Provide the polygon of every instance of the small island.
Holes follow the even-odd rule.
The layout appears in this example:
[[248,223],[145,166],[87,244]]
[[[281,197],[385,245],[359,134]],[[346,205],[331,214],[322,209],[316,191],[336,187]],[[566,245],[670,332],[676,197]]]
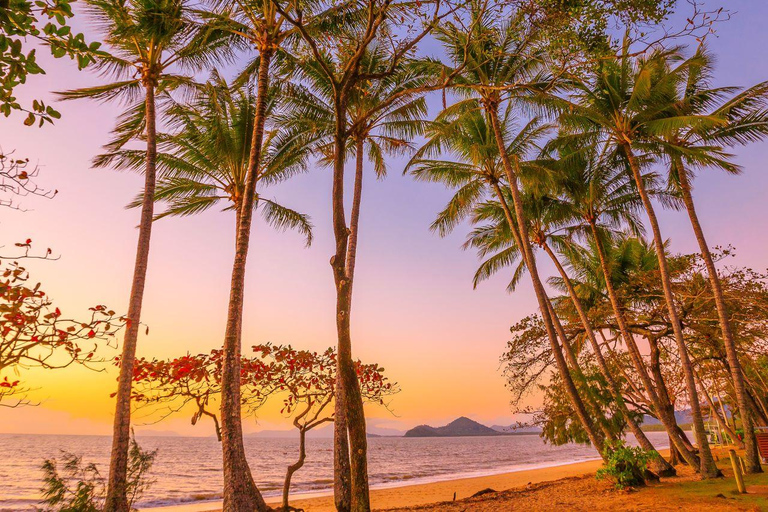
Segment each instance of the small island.
[[506,435],[506,433],[498,431],[477,422],[466,417],[460,417],[447,425],[440,427],[434,427],[427,425],[420,425],[409,430],[404,435],[404,437],[458,437],[481,436],[495,436]]

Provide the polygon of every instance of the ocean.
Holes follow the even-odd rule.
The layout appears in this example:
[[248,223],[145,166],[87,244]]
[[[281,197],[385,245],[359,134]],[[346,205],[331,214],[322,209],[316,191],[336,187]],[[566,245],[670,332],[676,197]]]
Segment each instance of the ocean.
[[[377,437],[369,439],[369,472],[372,487],[387,487],[501,473],[558,465],[597,458],[597,452],[590,447],[571,445],[556,447],[546,444],[536,434],[492,437],[427,438]],[[158,453],[151,475],[155,482],[137,504],[140,509],[220,500],[222,483],[220,446],[215,438],[187,437],[147,437],[138,437],[139,444],[146,449],[157,449]],[[79,436],[0,434],[0,512],[31,510],[39,504],[43,461],[47,458],[58,457],[63,450],[81,456],[84,462],[94,462],[104,477],[107,473],[110,448],[110,436]],[[298,439],[247,437],[245,441],[248,458],[255,480],[265,496],[280,496],[286,467],[297,459]],[[292,493],[310,493],[326,491],[332,487],[332,439],[307,439],[307,463],[293,476]],[[666,433],[650,431],[649,438],[658,448],[668,447]]]

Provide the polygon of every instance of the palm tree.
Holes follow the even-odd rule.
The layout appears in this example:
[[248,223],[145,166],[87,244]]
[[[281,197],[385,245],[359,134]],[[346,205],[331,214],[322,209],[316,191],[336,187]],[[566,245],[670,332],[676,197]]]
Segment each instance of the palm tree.
[[[637,215],[641,204],[636,192],[634,181],[617,162],[611,162],[598,147],[588,145],[582,148],[573,148],[568,145],[574,142],[566,138],[552,143],[553,148],[563,144],[553,165],[556,172],[553,188],[559,193],[560,215],[569,220],[571,234],[580,234],[591,241],[598,257],[599,267],[603,274],[605,289],[615,317],[619,331],[628,350],[648,396],[673,441],[682,446],[681,451],[692,460],[692,454],[685,450],[673,417],[666,414],[667,404],[657,392],[653,382],[646,371],[639,349],[628,327],[621,301],[614,285],[614,262],[610,258],[605,246],[616,229],[627,228],[638,235],[643,230]],[[555,262],[583,323],[587,323],[587,316],[566,273],[560,264]],[[638,428],[630,422],[630,428],[641,443],[648,441]],[[587,333],[594,350],[599,354],[599,346],[593,332],[589,335],[591,328]],[[642,178],[648,182],[652,177],[647,175]],[[668,472],[669,468],[657,468],[663,472]]]
[[748,404],[743,375],[725,299],[715,263],[705,237],[693,200],[691,180],[695,171],[710,167],[737,174],[741,169],[732,162],[732,157],[723,147],[745,144],[765,138],[768,133],[768,81],[742,91],[733,87],[711,88],[710,83],[713,71],[713,58],[702,45],[693,56],[679,66],[681,73],[674,70],[673,75],[678,81],[675,109],[684,122],[662,126],[656,135],[670,162],[670,183],[679,193],[687,212],[706,267],[716,307],[728,364],[743,425],[748,473],[762,472],[759,455],[756,446],[752,417]]
[[[497,200],[491,199],[480,204],[474,209],[471,220],[473,225],[477,226],[469,235],[463,248],[477,248],[480,258],[486,258],[481,264],[474,277],[475,286],[504,267],[513,265],[520,258],[520,252],[501,203]],[[542,186],[539,163],[529,181],[530,186],[522,195],[532,241],[554,259],[555,266],[560,266],[559,261],[552,251],[550,244],[560,245],[564,244],[563,235],[558,232],[568,227],[562,222],[568,218],[563,216],[556,199],[536,189]],[[562,343],[564,354],[570,368],[574,375],[578,389],[583,392],[584,400],[590,405],[598,427],[602,430],[606,440],[613,442],[617,441],[616,431],[604,415],[592,388],[588,383],[571,340],[574,336],[568,336],[551,300],[548,296],[548,308],[554,321],[556,331]],[[516,288],[525,271],[525,264],[521,260],[513,272],[513,277],[507,289],[511,292]],[[510,193],[505,193],[507,203],[511,202]]]
[[[522,246],[519,225],[516,218],[509,209],[509,191],[503,186],[504,164],[498,148],[493,128],[479,102],[474,99],[468,99],[446,108],[428,130],[428,141],[416,154],[406,168],[417,180],[441,183],[457,191],[432,225],[432,230],[444,237],[481,207],[488,198],[494,198],[502,208],[506,222],[515,244],[488,265],[514,262]],[[597,432],[577,389],[552,325],[549,339],[559,372],[578,418],[593,445],[604,455],[603,438]],[[504,153],[523,158],[535,148],[536,143],[548,128],[535,119],[523,126],[504,148]],[[549,299],[544,293],[540,305],[543,315],[552,320]],[[507,109],[501,122],[508,127],[512,126],[511,109]],[[517,284],[522,272],[522,264],[515,273],[513,284]],[[450,155],[450,161],[432,158],[440,154]],[[530,271],[529,259],[523,258],[524,267]],[[567,348],[567,339],[563,336],[563,345]]]
[[222,8],[218,11],[202,13],[217,29],[232,36],[233,42],[246,45],[258,54],[250,66],[256,85],[256,95],[248,165],[244,179],[237,231],[223,348],[221,418],[224,476],[223,509],[241,512],[264,511],[269,509],[254,482],[245,454],[242,429],[240,380],[242,316],[243,310],[246,266],[254,207],[257,203],[256,187],[263,159],[261,154],[264,144],[267,106],[271,84],[274,58],[285,51],[284,42],[295,32],[278,9],[276,2],[269,0],[248,0],[235,2],[217,2]]
[[673,109],[676,79],[667,69],[668,61],[678,58],[678,50],[658,50],[643,58],[632,58],[626,43],[618,58],[599,61],[589,79],[575,82],[575,102],[563,100],[563,112],[559,118],[560,123],[572,131],[586,131],[585,137],[602,138],[614,153],[626,160],[648,219],[656,248],[664,298],[679,354],[689,396],[694,429],[700,454],[700,473],[703,478],[711,478],[719,475],[707,440],[693,368],[685,341],[672,287],[669,269],[660,227],[646,182],[643,177],[642,166],[653,160],[652,155],[642,155],[649,134],[665,126],[675,125],[684,122]]
[[[355,174],[344,265],[346,280],[346,298],[350,306],[357,255],[365,159],[372,163],[376,177],[383,178],[387,173],[386,155],[404,153],[412,149],[411,141],[424,130],[427,111],[425,98],[418,92],[430,82],[432,77],[424,67],[415,62],[403,63],[388,73],[389,56],[384,47],[372,44],[360,61],[360,73],[371,75],[382,74],[381,78],[357,85],[350,90],[346,106],[347,152],[355,155]],[[338,142],[335,138],[336,108],[333,96],[333,86],[328,75],[317,60],[305,62],[293,61],[285,63],[298,80],[287,87],[285,97],[290,106],[285,124],[318,138],[317,147],[324,164],[333,165]],[[334,438],[335,492],[337,509],[349,510],[351,473],[346,398],[343,379],[337,379],[334,421]],[[358,476],[364,472],[358,464]],[[339,359],[339,364],[347,364]],[[350,307],[346,314],[348,319]]]
[[[618,383],[609,369],[588,314],[571,279],[556,252],[567,255],[573,253],[573,246],[570,237],[578,228],[573,222],[573,213],[568,203],[556,197],[528,192],[523,197],[531,222],[530,233],[535,244],[546,252],[560,275],[560,281],[552,280],[564,288],[576,312],[580,323],[592,348],[593,354],[616,405],[631,431],[643,449],[656,454],[655,449],[628,408]],[[480,209],[473,220],[475,224],[486,222],[471,233],[464,247],[476,247],[482,257],[487,257],[476,274],[475,282],[489,277],[501,268],[511,263],[510,253],[517,252],[501,206],[496,202],[492,202]],[[631,224],[635,221],[633,212],[622,199],[623,194],[620,184],[614,183],[612,188],[618,193],[611,202],[615,210],[611,213],[628,219]],[[655,472],[662,476],[671,476],[675,474],[674,468],[658,455],[651,463]],[[561,339],[565,339],[565,332],[553,308],[552,313]],[[606,438],[615,440],[615,433],[606,431]],[[571,352],[570,347],[566,344],[566,356]],[[552,186],[556,191],[560,188],[557,183]],[[514,276],[519,279],[519,269]],[[568,362],[575,358],[571,355]],[[598,187],[588,186],[593,190]],[[604,418],[601,425],[607,422]]]
[[[546,331],[570,400],[592,443],[602,454],[604,442],[597,434],[580,398],[576,387],[569,375],[567,365],[557,341],[556,325],[550,311],[549,301],[537,267],[528,232],[519,184],[520,158],[524,153],[509,152],[509,145],[514,141],[509,139],[508,126],[503,121],[504,113],[520,98],[551,86],[552,80],[542,69],[543,55],[535,51],[535,34],[520,27],[519,20],[507,20],[473,4],[468,23],[444,23],[436,33],[454,64],[452,68],[439,70],[441,74],[452,76],[452,90],[468,98],[467,102],[474,102],[484,110],[499,159],[500,170],[503,174],[512,199],[512,207],[499,195],[510,225],[518,227],[513,233],[532,282]],[[455,197],[454,208],[463,201],[461,194],[479,194],[483,180],[467,179]],[[502,188],[498,178],[492,187]],[[461,210],[467,211],[467,206],[460,206]],[[502,108],[506,101],[507,109]]]
[[[145,163],[145,181],[141,210],[137,248],[118,383],[112,450],[105,511],[127,511],[126,483],[130,428],[130,405],[131,385],[146,277],[150,244],[155,186],[157,141],[156,134],[156,97],[188,84],[191,80],[172,71],[188,67],[197,67],[209,63],[218,55],[225,55],[228,49],[209,35],[204,27],[192,19],[186,0],[86,0],[87,13],[101,32],[111,52],[100,55],[96,63],[97,69],[114,80],[102,85],[59,93],[63,99],[91,98],[100,101],[122,100],[132,103],[116,129],[116,137],[107,147],[110,151],[118,150],[129,141],[140,136],[146,140]],[[105,165],[109,162],[96,160],[96,165]]]
[[[251,88],[233,89],[215,70],[209,82],[201,86],[199,94],[191,105],[177,104],[168,109],[167,124],[176,129],[173,133],[158,133],[159,147],[157,166],[160,174],[155,193],[155,201],[164,205],[164,210],[155,216],[155,220],[170,216],[186,216],[198,214],[218,205],[225,211],[235,211],[235,228],[239,225],[254,120],[255,96]],[[296,174],[306,170],[312,141],[296,131],[274,130],[267,134],[261,154],[257,185],[269,186],[286,180]],[[259,210],[267,223],[278,229],[295,228],[304,236],[308,246],[312,240],[312,226],[307,216],[263,196],[258,190],[253,208]],[[141,171],[141,151],[124,149],[108,155],[116,167]],[[138,208],[141,204],[141,197],[137,197],[129,206]],[[268,113],[275,106],[273,101],[268,104]]]
[[[412,91],[420,88],[431,82],[430,71],[416,61],[396,68],[394,72],[351,90],[348,107],[349,152],[355,156],[355,173],[350,218],[349,250],[347,256],[348,273],[353,277],[355,265],[365,158],[372,164],[376,178],[384,178],[387,173],[386,155],[403,155],[413,149],[412,141],[426,129],[427,104],[423,95]],[[290,106],[284,120],[285,125],[298,128],[318,139],[317,145],[323,163],[328,165],[332,163],[333,145],[332,139],[334,119],[328,79],[315,61],[305,62],[292,62],[290,69],[300,79],[308,82],[309,87],[298,83],[288,84],[285,91],[285,100]],[[384,47],[374,43],[362,58],[360,72],[370,74],[381,72],[388,64],[388,55]]]

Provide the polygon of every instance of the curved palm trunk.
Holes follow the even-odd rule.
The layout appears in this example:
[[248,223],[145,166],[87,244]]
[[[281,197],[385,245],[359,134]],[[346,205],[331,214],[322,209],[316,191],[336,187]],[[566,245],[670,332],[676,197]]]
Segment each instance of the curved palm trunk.
[[[344,391],[339,378],[336,387],[336,407],[334,417],[334,499],[337,510],[344,512],[349,511],[351,506],[351,475],[348,430],[344,400],[341,394]],[[356,168],[349,233],[348,250],[345,263],[350,282],[349,288],[351,292],[356,261],[362,189],[364,156],[363,157],[364,141],[363,137],[357,137],[355,141],[356,153]]]
[[612,431],[599,403],[595,398],[592,392],[576,355],[559,318],[553,307],[551,300],[547,296],[547,301],[549,312],[554,324],[557,333],[561,341],[566,360],[572,371],[575,376],[577,388],[584,392],[584,401],[590,405],[593,418],[602,432],[605,440],[615,442],[617,439],[616,433]]
[[127,323],[118,382],[109,475],[106,501],[104,507],[105,512],[129,512],[129,506],[127,498],[127,468],[130,437],[130,425],[131,405],[130,400],[137,341],[141,318],[141,313],[148,263],[153,216],[156,179],[156,152],[157,148],[156,131],[155,83],[149,82],[144,84],[146,93],[146,125],[147,139],[145,181],[133,278],[127,315]]
[[[758,419],[761,423],[768,425],[768,410],[760,397],[757,393],[757,390],[754,391],[754,396],[750,392],[748,387],[747,389],[746,396],[749,407],[752,412]],[[745,378],[745,383],[749,385],[749,383]],[[755,389],[753,385],[751,389]]]
[[714,297],[727,358],[739,410],[741,415],[744,428],[744,441],[746,452],[746,473],[758,473],[762,471],[759,455],[755,449],[755,437],[752,418],[747,402],[743,375],[728,314],[721,283],[701,225],[699,221],[692,195],[691,186],[682,163],[678,158],[677,165],[678,175],[684,204],[688,213],[693,230],[706,266],[710,284]]
[[622,147],[628,160],[632,174],[651,226],[659,264],[660,276],[669,318],[677,345],[690,402],[691,413],[701,462],[700,473],[703,479],[717,477],[720,473],[715,464],[706,436],[692,365],[684,339],[682,329],[674,299],[667,261],[664,249],[664,243],[655,211],[644,184],[639,164],[629,144],[625,143]]
[[237,230],[235,255],[232,272],[230,295],[223,351],[222,376],[221,425],[224,479],[223,508],[229,512],[248,512],[269,510],[253,479],[245,454],[242,431],[241,408],[241,339],[246,265],[258,174],[258,168],[264,131],[271,51],[262,51],[259,64],[256,108],[249,161]]
[[[675,418],[675,403],[670,393],[662,372],[660,363],[661,353],[661,348],[659,342],[659,336],[651,335],[645,337],[648,342],[650,350],[651,367],[652,377],[658,390],[658,395],[661,402],[665,407],[670,417]],[[696,449],[689,439],[687,435],[675,421],[675,429],[687,450],[692,453],[696,453]]]
[[[557,341],[557,337],[548,306],[548,299],[540,278],[531,246],[516,177],[506,149],[496,106],[485,105],[486,112],[490,118],[496,142],[509,182],[517,224],[513,219],[509,208],[497,184],[494,184],[497,189],[497,194],[503,207],[512,231],[529,272],[533,286],[558,370],[576,415],[581,423],[591,442],[605,460],[607,456],[602,437],[598,436],[593,423],[587,411],[570,374],[562,351]],[[516,224],[518,229],[513,228]]]
[[589,221],[590,227],[597,251],[599,260],[605,281],[606,289],[614,314],[619,332],[626,345],[632,360],[649,399],[675,447],[687,462],[694,468],[699,467],[699,462],[694,454],[687,448],[678,431],[676,421],[673,413],[660,397],[646,370],[639,348],[630,332],[623,313],[619,299],[611,279],[611,272],[600,235],[594,221]]
[[[370,510],[370,504],[367,465],[367,443],[365,417],[362,398],[352,356],[350,320],[353,275],[348,273],[347,260],[350,248],[349,243],[350,231],[346,223],[344,204],[344,169],[346,144],[348,137],[346,130],[347,100],[342,97],[335,101],[336,122],[334,141],[333,184],[332,198],[333,220],[333,229],[336,246],[336,251],[330,262],[332,267],[337,296],[336,309],[336,320],[338,340],[337,373],[341,386],[341,400],[336,401],[336,412],[343,406],[347,426],[350,458],[350,510],[357,512],[366,512]],[[341,448],[335,448],[334,453],[339,454]],[[342,497],[337,497],[336,501],[343,501]]]
[[300,433],[299,448],[299,458],[295,463],[289,466],[287,470],[283,488],[282,505],[284,511],[289,511],[289,494],[292,476],[297,471],[303,466],[306,458],[306,429],[302,428],[298,430]]
[[628,427],[642,448],[657,455],[651,462],[651,467],[660,476],[674,476],[676,472],[673,466],[660,456],[650,441],[630,413],[620,389],[616,381],[613,377],[608,367],[588,317],[568,275],[557,257],[545,241],[543,247],[553,262],[561,276],[587,336],[602,374],[606,381],[616,404],[627,423]]
[[[658,392],[659,399],[670,417],[675,418],[675,406],[662,372],[660,363],[661,355],[661,348],[659,344],[659,336],[653,335],[645,337],[649,344],[651,365],[650,365],[652,377],[656,385]],[[694,447],[681,427],[677,424],[675,419],[675,429],[687,450],[693,453],[697,452]]]

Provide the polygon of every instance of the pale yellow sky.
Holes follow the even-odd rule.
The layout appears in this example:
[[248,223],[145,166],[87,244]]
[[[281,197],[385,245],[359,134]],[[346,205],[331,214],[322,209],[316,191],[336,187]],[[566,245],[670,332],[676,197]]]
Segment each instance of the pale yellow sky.
[[[471,281],[477,262],[474,254],[459,250],[467,229],[441,240],[427,229],[450,195],[438,185],[417,183],[402,175],[403,159],[390,159],[390,173],[384,182],[369,178],[365,181],[360,244],[352,322],[355,357],[384,366],[390,378],[399,382],[403,391],[391,402],[397,418],[371,408],[370,413],[376,420],[405,428],[424,422],[440,424],[463,414],[488,423],[512,420],[499,363],[512,323],[535,311],[535,300],[526,279],[514,295],[505,293],[507,276],[501,275],[473,291]],[[28,262],[34,277],[68,316],[83,316],[93,304],[103,303],[122,313],[126,308],[135,250],[137,213],[123,208],[141,188],[142,178],[136,175],[89,168],[91,159],[108,139],[120,106],[70,102],[58,104],[63,119],[41,129],[24,127],[19,117],[0,120],[0,148],[41,164],[40,185],[61,191],[54,200],[22,199],[27,212],[0,210],[0,246],[29,238],[39,247],[52,247],[61,260]],[[307,250],[296,233],[276,233],[257,220],[249,260],[243,338],[245,347],[263,342],[290,343],[299,348],[321,350],[335,343],[333,282],[328,261],[334,249],[330,225],[330,177],[327,169],[311,168],[309,173],[264,193],[312,216],[317,241]],[[233,248],[232,214],[211,211],[193,218],[163,220],[155,224],[143,319],[151,331],[139,339],[139,356],[168,357],[209,351],[222,343]],[[765,269],[768,232],[743,219],[768,219],[768,173],[764,172],[768,145],[761,143],[736,151],[746,173],[738,178],[709,173],[697,180],[695,193],[710,245],[736,245],[739,258],[732,263]],[[116,370],[113,366],[102,374],[75,368],[59,371],[32,371],[21,375],[37,389],[32,397],[43,402],[39,407],[0,410],[0,432],[110,433]],[[717,85],[749,85],[768,79],[768,62],[759,51],[768,45],[763,23],[768,8],[746,0],[732,1],[738,16],[718,30],[709,47],[720,56]],[[33,77],[19,95],[23,102],[35,97],[50,99],[47,91],[94,85],[100,79],[88,72],[77,72],[69,61],[52,61],[43,54],[38,56],[49,74]],[[675,251],[695,251],[696,245],[684,214],[663,211],[661,224]],[[149,428],[199,434],[189,424],[188,414]],[[289,427],[275,412],[265,411],[259,426],[249,419],[247,429]],[[546,275],[555,273],[545,262],[540,270]],[[441,103],[438,96],[429,100],[434,109]]]

